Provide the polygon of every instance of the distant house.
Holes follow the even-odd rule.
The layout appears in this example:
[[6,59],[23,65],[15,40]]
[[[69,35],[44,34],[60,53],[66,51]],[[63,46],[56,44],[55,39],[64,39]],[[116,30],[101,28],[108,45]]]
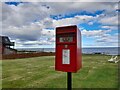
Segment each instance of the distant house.
[[9,47],[12,46],[14,47],[14,42],[11,42],[7,36],[0,36],[0,54],[5,55],[9,54],[13,54],[17,53],[17,50],[16,49]]

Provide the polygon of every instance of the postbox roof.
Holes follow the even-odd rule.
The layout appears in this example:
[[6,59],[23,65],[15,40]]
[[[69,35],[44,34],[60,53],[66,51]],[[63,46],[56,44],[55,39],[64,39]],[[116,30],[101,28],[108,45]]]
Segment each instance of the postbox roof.
[[70,25],[72,26],[68,26],[56,27],[56,33],[60,33],[58,34],[63,33],[71,33],[76,32],[76,30],[77,26],[75,25]]
[[70,26],[66,26],[56,27],[56,29],[68,28],[77,28],[77,26],[76,25],[72,25]]

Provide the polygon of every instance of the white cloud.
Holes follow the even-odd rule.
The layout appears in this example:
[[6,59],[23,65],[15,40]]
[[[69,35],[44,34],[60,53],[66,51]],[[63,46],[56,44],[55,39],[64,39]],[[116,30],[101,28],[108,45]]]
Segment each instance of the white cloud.
[[53,26],[55,27],[59,26],[72,25],[77,25],[82,23],[86,23],[91,20],[95,19],[96,17],[84,15],[82,16],[83,15],[79,16],[77,14],[77,16],[69,18],[66,18],[58,20],[53,20]]
[[37,5],[34,3],[30,3],[20,4],[17,6],[12,5],[8,5],[3,3],[2,6],[2,11],[3,25],[7,26],[5,25],[12,26],[10,25],[15,26],[20,26],[28,24],[30,24],[30,23],[35,21],[36,20],[43,20],[43,19],[48,17],[47,11],[48,9],[42,6],[42,3],[37,4]]
[[88,25],[93,25],[93,22],[88,22]]
[[41,33],[45,36],[55,36],[55,30],[45,29],[43,29]]
[[45,40],[41,40],[43,41],[28,41],[21,44],[26,45],[47,45],[52,43]]
[[53,27],[53,20],[50,18],[44,18],[42,22],[41,22],[44,27],[45,28],[49,28]]
[[114,30],[118,30],[118,26],[101,26],[101,28],[106,29]]
[[117,26],[118,24],[118,16],[117,15],[115,16],[106,16],[101,18],[99,22],[104,25],[113,25]]
[[[71,0],[20,0],[22,2],[119,2],[119,0],[73,0],[75,1]],[[20,1],[18,0],[1,0],[2,2],[7,1],[13,1],[16,2],[14,1],[18,2]]]
[[119,35],[115,34],[111,35],[109,34],[104,35],[106,36],[96,39],[96,44],[102,46],[117,46],[118,48],[118,39],[119,41],[118,36]]
[[40,23],[32,23],[32,24],[28,26],[24,26],[20,28],[14,27],[10,27],[6,30],[4,30],[6,31],[2,33],[6,34],[7,32],[8,36],[10,36],[13,41],[15,40],[16,44],[16,45],[20,46],[21,45],[25,46],[23,45],[45,45],[49,44],[49,45],[54,43],[51,43],[55,40],[52,38],[55,38],[55,30],[43,29],[41,27],[39,24]]
[[[86,43],[89,44],[91,46],[118,46],[118,39],[119,41],[118,36],[120,34],[116,33],[112,35],[108,33],[112,31],[110,30],[90,30],[90,31],[83,29],[82,31],[82,35],[88,37],[90,41],[91,38],[95,39],[91,42],[95,42],[93,44],[91,43]],[[107,27],[106,25],[105,29]]]
[[63,2],[58,3],[52,2],[54,3],[46,2],[36,3],[38,2],[34,3],[36,2],[32,3],[22,3],[17,6],[11,5],[9,5],[2,3],[2,7],[3,11],[2,10],[3,16],[2,14],[3,22],[4,24],[11,25],[20,26],[24,24],[29,24],[35,20],[43,20],[45,18],[49,17],[51,15],[59,15],[59,14],[63,15],[75,13],[82,11],[93,12],[99,10],[103,10],[112,11],[110,12],[115,11],[115,6],[113,9],[113,5],[117,5],[113,3],[101,3],[95,2],[97,3],[93,2],[79,2],[81,3],[75,2],[65,2],[61,3]]
[[[96,11],[101,10],[105,10],[106,13],[111,13],[115,12],[115,9],[117,9],[117,4],[115,3],[98,3],[92,2],[88,3],[84,2],[79,3],[77,2],[68,2],[70,3],[64,2],[57,3],[53,2],[54,3],[47,2],[37,3],[39,2],[35,2],[33,3],[22,3],[17,6],[11,5],[9,5],[2,3],[2,23],[3,35],[7,35],[9,36],[18,43],[18,45],[24,46],[26,44],[33,44],[37,45],[44,44],[52,44],[55,40],[55,32],[54,30],[44,29],[47,28],[54,28],[57,26],[73,25],[73,24],[77,25],[83,23],[87,23],[90,25],[91,25],[96,22],[98,22],[105,26],[101,27],[103,28],[112,29],[112,26],[107,27],[109,26],[107,25],[114,25],[118,24],[117,16],[112,15],[112,16],[108,14],[108,16],[104,16],[104,14],[93,16],[95,17],[88,15],[77,15],[78,12],[84,11],[93,13]],[[98,37],[102,35],[105,35],[108,31],[99,30],[95,30],[91,31],[84,30],[83,29],[82,34],[89,37],[94,36],[94,37]],[[71,17],[67,17],[57,20],[52,19],[51,20],[50,15],[59,15],[63,16],[72,14],[76,13],[76,15],[77,16]]]
[[10,26],[8,28],[4,29],[3,33],[2,31],[3,35],[7,35],[13,38],[15,38],[23,40],[36,40],[40,37],[42,29],[42,28],[41,24],[37,23],[32,23],[29,25],[24,26],[20,27]]
[[110,30],[88,30],[90,31],[86,30],[83,30],[82,33],[82,35],[89,37],[100,37],[104,35],[108,32],[110,32]]
[[51,37],[53,38],[49,38],[50,43],[51,42],[55,42],[55,37]]
[[[30,41],[22,42],[24,41],[15,40],[15,48],[19,48],[24,47],[29,48],[30,47],[37,48],[41,46],[42,45],[51,45],[52,43],[45,40],[39,41]],[[11,41],[13,41],[12,39]]]

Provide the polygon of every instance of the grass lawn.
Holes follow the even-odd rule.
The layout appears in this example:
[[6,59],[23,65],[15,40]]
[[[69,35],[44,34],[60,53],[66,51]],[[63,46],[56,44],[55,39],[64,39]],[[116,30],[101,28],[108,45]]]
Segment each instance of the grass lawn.
[[[42,57],[30,58],[11,60],[3,60],[1,66],[2,64],[2,88],[66,88],[67,73],[65,72],[55,71],[54,68],[54,64],[55,57],[53,56],[44,56]],[[111,56],[103,55],[83,55],[83,67],[79,72],[75,73],[72,74],[73,80],[73,88],[117,88],[118,86],[118,64],[112,63],[107,62],[107,60],[111,58]]]

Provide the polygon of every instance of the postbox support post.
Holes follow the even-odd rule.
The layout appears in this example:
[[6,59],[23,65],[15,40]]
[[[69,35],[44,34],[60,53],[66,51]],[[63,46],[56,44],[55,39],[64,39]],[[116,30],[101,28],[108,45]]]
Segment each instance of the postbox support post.
[[71,72],[67,72],[67,90],[72,90],[72,73]]

